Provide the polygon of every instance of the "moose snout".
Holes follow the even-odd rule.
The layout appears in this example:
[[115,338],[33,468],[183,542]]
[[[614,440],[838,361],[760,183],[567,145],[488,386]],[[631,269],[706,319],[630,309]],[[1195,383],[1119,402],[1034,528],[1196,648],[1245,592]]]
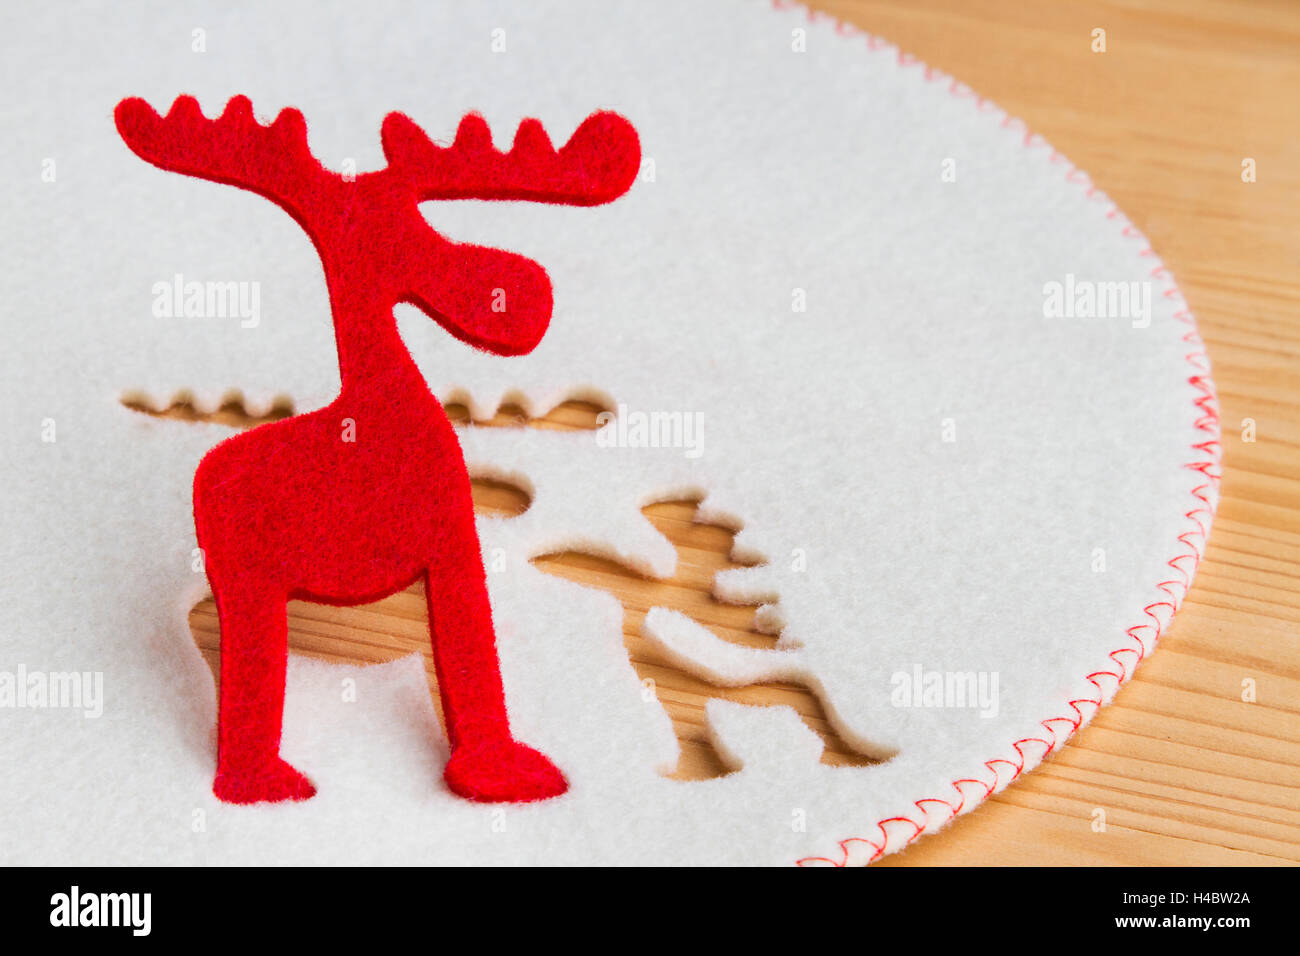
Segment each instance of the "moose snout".
[[449,243],[450,248],[435,267],[428,270],[418,288],[411,293],[410,300],[437,321],[451,334],[473,346],[498,355],[523,355],[533,350],[545,334],[552,314],[553,302],[551,282],[543,267],[527,257],[499,249]]

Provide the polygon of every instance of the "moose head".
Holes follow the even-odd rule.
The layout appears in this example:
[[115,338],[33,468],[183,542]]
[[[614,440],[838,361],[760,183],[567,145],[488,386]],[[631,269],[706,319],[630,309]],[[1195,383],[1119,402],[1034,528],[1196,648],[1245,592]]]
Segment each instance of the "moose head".
[[551,284],[543,268],[531,259],[507,251],[451,242],[432,229],[417,208],[421,201],[444,199],[516,200],[585,206],[607,203],[626,193],[640,169],[640,144],[635,128],[619,114],[599,110],[583,121],[566,144],[556,151],[539,120],[524,119],[506,153],[495,149],[486,121],[474,112],[463,117],[451,146],[438,146],[406,115],[392,111],[382,123],[381,139],[387,167],[349,177],[325,169],[309,150],[305,120],[297,109],[285,108],[268,127],[256,121],[249,98],[236,95],[215,121],[204,117],[195,98],[183,94],[163,117],[141,98],[126,98],[116,107],[116,124],[123,139],[138,156],[164,169],[253,191],[283,207],[312,238],[325,266],[337,324],[352,315],[408,301],[421,308],[459,340],[500,355],[531,352],[546,330],[552,310]]

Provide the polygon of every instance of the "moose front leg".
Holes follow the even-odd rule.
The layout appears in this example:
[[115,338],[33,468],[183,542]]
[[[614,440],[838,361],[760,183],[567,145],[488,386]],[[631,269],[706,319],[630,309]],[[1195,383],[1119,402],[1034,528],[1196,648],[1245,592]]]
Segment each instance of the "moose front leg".
[[490,606],[467,477],[457,500],[440,502],[446,513],[441,517],[438,552],[425,571],[431,643],[451,755],[443,774],[450,789],[461,797],[482,802],[525,802],[555,797],[567,791],[566,778],[546,756],[514,739],[509,726]]
[[220,622],[220,671],[217,773],[213,789],[215,796],[226,802],[240,804],[308,799],[317,792],[309,780],[279,757],[287,664],[287,608],[285,595],[272,589],[249,589],[243,581],[237,587],[223,581],[208,568]]

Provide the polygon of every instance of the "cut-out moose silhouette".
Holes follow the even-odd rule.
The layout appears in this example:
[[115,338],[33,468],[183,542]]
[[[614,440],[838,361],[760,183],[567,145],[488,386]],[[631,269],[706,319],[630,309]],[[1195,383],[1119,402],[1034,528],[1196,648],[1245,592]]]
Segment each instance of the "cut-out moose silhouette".
[[579,205],[605,204],[626,192],[640,169],[640,143],[632,125],[616,113],[593,112],[557,152],[537,119],[523,120],[509,152],[495,150],[484,119],[466,114],[450,147],[437,146],[405,114],[390,112],[380,130],[387,167],[347,178],[324,168],[310,153],[302,113],[285,108],[268,127],[257,122],[247,97],[234,97],[217,120],[206,119],[194,97],[180,96],[164,117],[139,98],[124,99],[115,110],[118,133],[134,152],[157,167],[254,191],[283,207],[311,237],[324,267],[334,324],[341,381],[340,395],[324,409],[256,427],[214,446],[197,467],[193,492],[195,524],[220,622],[218,764],[213,793],[235,804],[309,798],[315,787],[279,756],[287,659],[286,603],[291,597],[341,605],[375,601],[424,577],[433,654],[451,754],[443,776],[454,793],[478,801],[529,801],[565,793],[567,781],[550,759],[513,738],[508,720],[468,476],[455,431],[400,339],[392,308],[401,301],[415,304],[461,341],[499,355],[525,354],[538,344],[551,320],[551,281],[540,264],[514,253],[448,241],[427,224],[417,204],[432,199],[522,200]]

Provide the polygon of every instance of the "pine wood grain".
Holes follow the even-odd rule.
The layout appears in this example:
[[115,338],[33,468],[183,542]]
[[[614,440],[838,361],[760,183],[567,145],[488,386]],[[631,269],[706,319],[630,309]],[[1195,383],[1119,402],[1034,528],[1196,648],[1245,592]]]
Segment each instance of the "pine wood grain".
[[[820,0],[814,6],[888,39],[1019,116],[1092,177],[1148,237],[1178,281],[1206,338],[1222,407],[1225,464],[1221,504],[1205,560],[1182,612],[1136,678],[1058,755],[971,814],[879,865],[1014,864],[1295,864],[1300,855],[1300,475],[1300,8],[1286,0],[1089,3],[1050,0],[1009,4],[990,0]],[[653,603],[684,607],[727,639],[757,644],[771,640],[753,630],[752,609],[719,605],[708,596],[708,579],[726,562],[730,531],[694,523],[691,502],[649,508],[647,515],[680,549],[682,569],[673,581],[651,582],[585,555],[556,555],[537,561],[544,571],[608,589],[624,601],[628,652],[642,678],[651,678],[684,744],[678,776],[702,778],[722,771],[702,732],[702,705],[716,690],[666,666],[635,635],[642,615]],[[358,609],[293,604],[290,629],[295,650],[349,661],[382,660],[428,647],[422,596],[418,588]],[[776,686],[729,693],[742,701],[791,703],[826,741],[832,762],[853,758],[829,730],[815,698],[799,687]],[[476,504],[487,513],[518,513],[528,496],[507,486],[476,483]],[[198,645],[215,660],[216,620],[208,602],[191,615]],[[595,410],[574,402],[532,427],[588,427]],[[1107,53],[1090,51],[1091,30],[1107,30]],[[1241,182],[1244,157],[1257,160],[1258,182]],[[494,424],[522,426],[519,410],[506,409]],[[1257,701],[1241,700],[1246,678],[1256,683]],[[1255,422],[1255,441],[1241,437],[1245,418]],[[1105,832],[1093,830],[1097,810],[1105,811]],[[249,424],[229,409],[230,424]]]

